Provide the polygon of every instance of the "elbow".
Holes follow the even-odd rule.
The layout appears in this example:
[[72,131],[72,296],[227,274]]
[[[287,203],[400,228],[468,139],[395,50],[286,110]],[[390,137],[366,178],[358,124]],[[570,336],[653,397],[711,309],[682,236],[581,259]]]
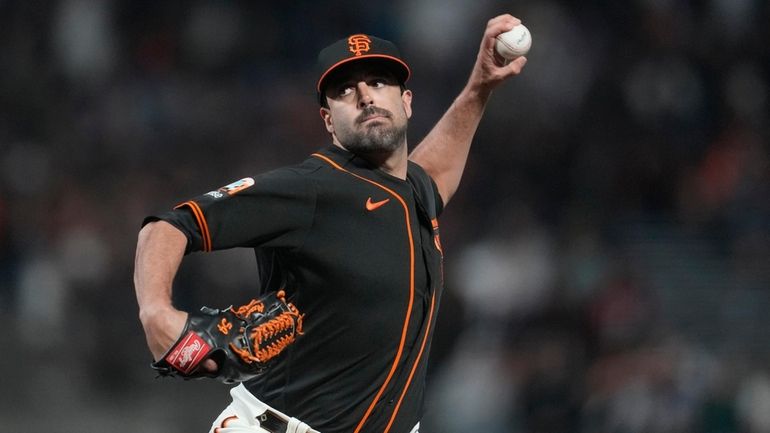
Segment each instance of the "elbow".
[[147,244],[151,242],[153,238],[158,234],[160,221],[153,221],[144,225],[139,231],[137,237],[137,252],[142,250]]
[[180,251],[184,253],[186,250],[188,242],[187,236],[179,229],[175,226],[163,220],[156,220],[146,224],[140,229],[137,239],[137,251],[140,251],[151,245],[162,245],[165,247]]

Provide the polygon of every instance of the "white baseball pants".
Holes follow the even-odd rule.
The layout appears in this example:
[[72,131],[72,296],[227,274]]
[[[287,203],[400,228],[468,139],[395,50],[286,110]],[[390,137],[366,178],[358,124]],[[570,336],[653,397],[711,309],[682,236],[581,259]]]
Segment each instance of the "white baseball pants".
[[[214,422],[209,433],[320,433],[295,418],[285,415],[262,402],[247,390],[242,383],[230,390],[233,401],[217,418]],[[280,428],[276,429],[275,420],[280,420]]]
[[[209,433],[320,433],[297,419],[286,415],[274,409],[261,401],[248,391],[242,383],[230,390],[233,401],[217,418],[213,423]],[[268,412],[272,413],[273,419],[277,416],[284,424],[280,430],[274,430],[272,425],[262,425],[267,420],[266,416]],[[418,422],[409,433],[419,433],[420,423]]]

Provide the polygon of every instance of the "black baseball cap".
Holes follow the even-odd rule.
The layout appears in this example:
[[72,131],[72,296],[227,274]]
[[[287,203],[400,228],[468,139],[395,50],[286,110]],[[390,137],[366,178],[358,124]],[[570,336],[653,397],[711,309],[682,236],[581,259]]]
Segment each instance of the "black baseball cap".
[[411,73],[408,65],[401,57],[398,48],[391,42],[374,36],[363,34],[353,34],[330,45],[319,52],[317,65],[319,78],[316,87],[319,103],[324,105],[324,92],[327,79],[332,72],[350,63],[364,60],[374,62],[380,62],[383,66],[389,68],[402,85],[408,80]]

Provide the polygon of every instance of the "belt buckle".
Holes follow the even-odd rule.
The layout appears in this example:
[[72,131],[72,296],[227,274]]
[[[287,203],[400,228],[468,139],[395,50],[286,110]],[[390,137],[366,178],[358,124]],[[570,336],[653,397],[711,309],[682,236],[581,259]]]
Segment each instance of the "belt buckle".
[[261,415],[257,416],[257,420],[259,421],[259,426],[270,433],[285,433],[289,424],[281,417],[268,409]]

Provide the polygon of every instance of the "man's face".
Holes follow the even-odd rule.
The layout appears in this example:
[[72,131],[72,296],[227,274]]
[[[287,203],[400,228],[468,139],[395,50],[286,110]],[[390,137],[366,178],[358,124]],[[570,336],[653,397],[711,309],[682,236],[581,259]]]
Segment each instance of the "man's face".
[[354,153],[361,154],[372,154],[391,153],[406,143],[406,133],[408,120],[411,116],[411,94],[409,90],[402,91],[395,76],[387,69],[363,62],[359,62],[330,77],[325,92],[329,108],[321,108],[321,116],[335,143]]

